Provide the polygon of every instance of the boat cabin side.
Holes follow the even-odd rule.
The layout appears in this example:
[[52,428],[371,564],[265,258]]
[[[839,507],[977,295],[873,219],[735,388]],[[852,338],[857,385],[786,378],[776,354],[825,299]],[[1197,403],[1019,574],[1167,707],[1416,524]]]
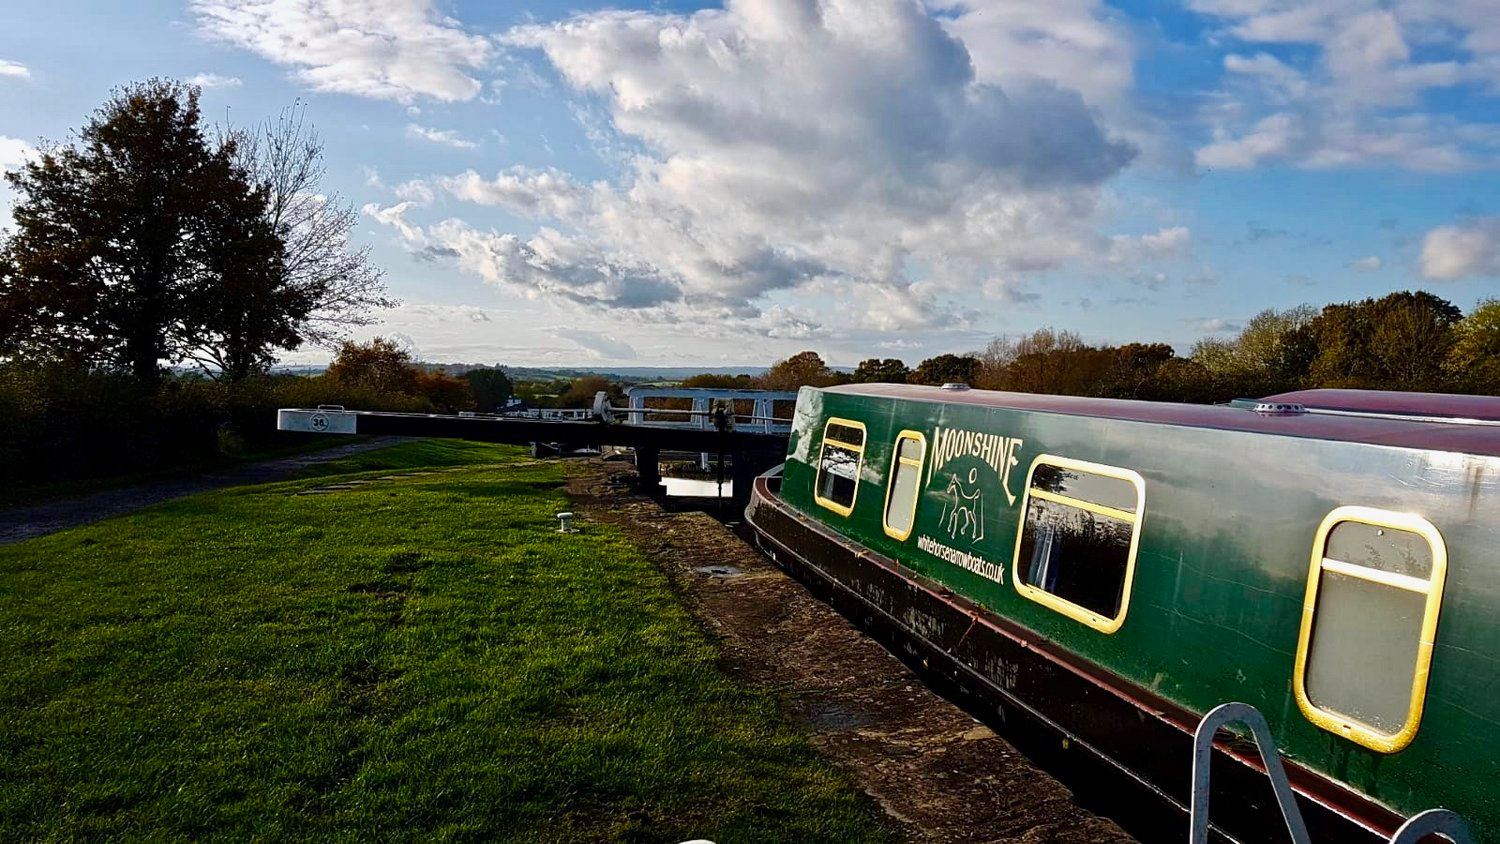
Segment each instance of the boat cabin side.
[[1479,783],[1500,776],[1500,705],[1480,678],[1494,675],[1491,654],[1500,643],[1500,580],[1491,549],[1500,548],[1500,462],[1493,457],[1045,412],[973,403],[805,389],[799,398],[782,488],[784,500],[834,530],[1108,671],[1125,687],[1144,689],[1200,714],[1227,700],[1244,700],[1266,713],[1279,746],[1291,759],[1344,781],[1401,812],[1437,804],[1490,806],[1492,798]]

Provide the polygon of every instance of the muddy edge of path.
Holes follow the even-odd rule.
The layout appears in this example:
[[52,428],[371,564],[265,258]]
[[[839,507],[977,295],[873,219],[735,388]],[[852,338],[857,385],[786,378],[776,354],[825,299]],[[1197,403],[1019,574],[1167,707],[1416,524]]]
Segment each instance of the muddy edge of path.
[[1123,844],[1134,841],[1114,823],[1079,808],[1069,790],[1035,766],[991,730],[925,686],[906,666],[708,514],[670,511],[632,490],[633,468],[592,460],[569,462],[569,494],[583,520],[616,524],[661,567],[701,624],[720,640],[725,668],[736,678],[779,695],[824,755],[849,771],[911,841]]

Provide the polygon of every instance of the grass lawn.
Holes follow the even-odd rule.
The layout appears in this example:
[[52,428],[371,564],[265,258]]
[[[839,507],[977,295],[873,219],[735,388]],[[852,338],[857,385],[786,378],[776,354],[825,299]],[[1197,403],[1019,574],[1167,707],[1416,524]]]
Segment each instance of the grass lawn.
[[577,535],[557,535],[553,513],[566,507],[559,465],[527,463],[516,448],[424,441],[355,457],[317,471],[356,472],[341,479],[446,463],[463,468],[318,495],[293,495],[330,477],[222,491],[0,549],[0,833],[0,841],[72,838],[587,841],[881,841],[891,837],[872,807],[839,772],[820,760],[766,694],[739,688],[717,669],[714,643],[696,627],[659,572],[613,528],[592,523]]

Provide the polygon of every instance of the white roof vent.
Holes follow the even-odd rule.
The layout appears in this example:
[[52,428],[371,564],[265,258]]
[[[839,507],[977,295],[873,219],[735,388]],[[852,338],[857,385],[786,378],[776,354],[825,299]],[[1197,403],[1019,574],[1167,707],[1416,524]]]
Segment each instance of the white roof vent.
[[1289,402],[1259,402],[1253,408],[1254,412],[1264,415],[1285,416],[1302,415],[1307,412],[1305,406],[1299,403]]
[[970,389],[969,385],[961,382],[948,382],[941,385],[940,389],[947,391],[966,391]]

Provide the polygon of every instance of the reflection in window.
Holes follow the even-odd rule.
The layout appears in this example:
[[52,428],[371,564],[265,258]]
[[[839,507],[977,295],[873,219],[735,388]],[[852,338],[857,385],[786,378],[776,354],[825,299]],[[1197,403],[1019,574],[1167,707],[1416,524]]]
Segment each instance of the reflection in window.
[[884,529],[887,534],[902,541],[908,538],[912,530],[926,448],[925,436],[915,431],[903,431],[898,437],[893,457],[884,518]]
[[1044,455],[1033,464],[1023,509],[1023,521],[1017,545],[1014,574],[1016,587],[1024,595],[1103,632],[1112,633],[1123,623],[1128,604],[1144,490],[1143,480],[1129,470]]
[[1433,525],[1417,516],[1352,507],[1336,509],[1323,523],[1316,540],[1305,605],[1296,676],[1297,698],[1309,720],[1375,750],[1394,752],[1409,743],[1419,725],[1446,566],[1445,548]]
[[865,430],[862,423],[832,418],[826,426],[815,482],[815,502],[846,517],[851,514],[858,490],[858,479],[864,448]]

